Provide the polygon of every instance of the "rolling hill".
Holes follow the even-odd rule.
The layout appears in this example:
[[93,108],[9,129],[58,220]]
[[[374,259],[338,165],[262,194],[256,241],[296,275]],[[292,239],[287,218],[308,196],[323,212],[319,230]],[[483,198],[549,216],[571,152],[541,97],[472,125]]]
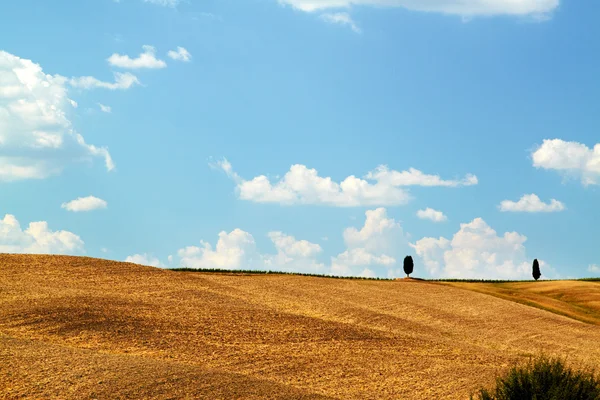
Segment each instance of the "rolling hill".
[[592,366],[600,363],[600,327],[596,326],[598,302],[579,298],[587,293],[598,293],[598,283],[538,282],[528,288],[515,286],[505,290],[576,305],[583,302],[591,324],[513,301],[508,294],[486,288],[415,281],[385,281],[338,279],[271,274],[264,275],[178,272],[90,258],[60,256],[0,255],[0,398],[197,398],[220,399],[244,398],[319,399],[463,399],[480,386],[492,384],[496,375],[516,362],[541,351],[567,356],[575,365]]

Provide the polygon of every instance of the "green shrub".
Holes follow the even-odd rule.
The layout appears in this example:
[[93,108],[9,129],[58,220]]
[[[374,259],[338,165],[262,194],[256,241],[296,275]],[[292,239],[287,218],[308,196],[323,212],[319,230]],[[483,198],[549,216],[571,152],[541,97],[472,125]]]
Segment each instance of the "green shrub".
[[475,399],[484,400],[600,400],[600,381],[595,376],[593,371],[575,371],[566,366],[565,362],[558,358],[550,358],[541,356],[522,366],[513,367],[505,377],[497,378],[496,387],[492,392],[482,388],[475,397],[471,396],[471,400]]

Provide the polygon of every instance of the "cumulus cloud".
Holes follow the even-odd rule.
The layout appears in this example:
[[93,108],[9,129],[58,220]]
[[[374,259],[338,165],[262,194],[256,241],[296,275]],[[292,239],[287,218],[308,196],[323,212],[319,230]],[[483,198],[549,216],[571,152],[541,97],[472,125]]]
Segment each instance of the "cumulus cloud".
[[555,199],[551,199],[550,203],[544,203],[536,194],[526,194],[521,197],[521,199],[516,202],[508,200],[503,200],[499,206],[500,211],[507,212],[527,212],[531,213],[544,212],[557,212],[565,210],[565,207],[563,203]]
[[316,259],[322,251],[320,245],[304,240],[298,240],[294,237],[278,231],[269,232],[268,236],[276,249],[276,253],[260,253],[257,249],[255,239],[251,234],[240,229],[235,229],[228,233],[224,231],[219,233],[219,238],[215,247],[208,243],[201,240],[201,246],[189,246],[178,251],[180,265],[185,268],[208,269],[251,269],[320,273],[326,272],[324,265]]
[[337,9],[346,9],[352,6],[399,7],[416,11],[441,13],[466,17],[503,15],[540,17],[550,15],[559,5],[559,0],[277,0],[282,4],[287,4],[303,11],[310,12]]
[[325,265],[316,259],[321,254],[323,250],[320,245],[304,240],[298,240],[293,236],[278,231],[269,233],[268,235],[277,251],[275,255],[268,254],[261,257],[265,269],[289,272],[322,273],[326,272]]
[[325,13],[320,16],[323,20],[329,23],[334,24],[344,25],[350,27],[353,31],[357,33],[361,33],[361,29],[357,25],[352,18],[347,12],[338,12],[336,13]]
[[375,252],[380,253],[390,250],[395,246],[398,236],[402,234],[402,229],[399,223],[392,218],[388,218],[386,209],[381,207],[373,210],[367,210],[365,213],[365,222],[360,230],[354,227],[350,227],[344,230],[343,235],[344,241],[348,248],[363,248],[370,252]]
[[59,75],[46,74],[38,64],[0,50],[0,149],[0,181],[12,181],[28,179],[41,179],[60,173],[68,164],[97,157],[103,158],[108,170],[114,169],[114,164],[107,148],[87,144],[82,135],[76,132],[68,116],[76,103],[68,97],[67,79]]
[[387,166],[378,166],[375,170],[368,173],[365,178],[387,183],[392,186],[413,186],[436,187],[451,187],[472,186],[478,184],[478,178],[472,174],[467,174],[464,178],[456,180],[445,180],[437,175],[429,175],[411,167],[408,171],[401,171],[389,170]]
[[107,208],[107,202],[99,198],[92,196],[86,197],[80,197],[76,199],[62,204],[61,208],[74,212],[83,212]]
[[105,113],[110,113],[112,112],[112,108],[109,106],[99,103],[98,104],[98,105],[101,111]]
[[187,62],[191,61],[192,56],[191,55],[185,48],[178,46],[176,50],[169,50],[167,56],[174,60],[175,60]]
[[435,210],[431,208],[427,208],[423,210],[418,210],[417,213],[418,218],[430,220],[434,222],[443,222],[447,220],[447,218],[443,213],[443,212]]
[[596,274],[600,274],[600,266],[593,264],[588,266],[588,271],[593,273]]
[[236,229],[228,233],[224,231],[220,232],[218,241],[214,249],[210,243],[201,241],[201,246],[190,246],[179,250],[178,255],[180,259],[181,266],[186,268],[207,269],[215,268],[220,269],[249,269],[256,265],[258,258],[255,241],[251,234],[240,229]]
[[6,214],[0,222],[0,253],[7,253],[53,254],[80,254],[84,252],[84,243],[80,237],[73,233],[66,231],[53,231],[49,229],[47,222],[43,221],[35,222],[31,222],[27,229],[23,230],[20,225],[19,221],[12,215]]
[[161,6],[169,7],[173,8],[177,6],[180,2],[180,0],[142,0],[146,3],[149,3]]
[[[453,239],[439,238],[424,238],[411,245],[422,260],[425,267],[432,277],[490,279],[529,279],[531,275],[531,262],[527,256],[524,244],[528,238],[516,232],[507,232],[500,236],[481,218],[477,218],[470,222],[461,224],[458,232],[454,234]],[[557,275],[555,271],[543,261],[539,260],[544,276],[550,276]]]
[[331,257],[330,264],[320,261],[323,251],[321,245],[305,240],[301,240],[279,231],[268,232],[268,236],[276,252],[262,253],[258,251],[254,237],[249,233],[237,228],[228,233],[224,231],[220,233],[215,248],[209,243],[202,241],[200,246],[191,246],[180,249],[177,254],[179,258],[178,262],[181,267],[204,269],[247,269],[310,273],[350,276],[375,276],[378,270],[382,276],[397,276],[399,270],[393,270],[397,266],[396,255],[405,250],[408,242],[399,223],[388,217],[384,207],[365,212],[365,223],[360,229],[353,227],[347,228],[343,233],[346,249],[335,257]]
[[69,82],[71,86],[82,89],[91,89],[102,88],[112,90],[125,90],[130,88],[135,85],[139,85],[140,83],[137,77],[130,73],[124,73],[114,72],[115,82],[105,82],[91,76],[75,77],[70,79]]
[[136,58],[131,58],[126,55],[122,55],[115,53],[110,56],[107,60],[110,65],[121,68],[130,69],[159,69],[164,68],[167,66],[164,61],[156,58],[156,50],[153,46],[145,45],[143,47],[143,52]]
[[141,265],[156,267],[160,267],[161,268],[165,266],[159,261],[159,259],[151,255],[145,253],[143,254],[136,254],[129,256],[125,259],[125,262],[128,262]]
[[329,177],[320,177],[316,169],[312,169],[300,164],[292,165],[289,171],[279,181],[273,182],[267,177],[262,175],[246,181],[236,173],[228,161],[226,159],[210,164],[212,168],[222,169],[236,184],[236,189],[240,199],[261,203],[277,203],[285,205],[305,204],[335,206],[340,207],[401,205],[406,203],[412,198],[403,187],[410,186],[436,186],[449,187],[468,186],[477,184],[477,178],[470,174],[460,180],[445,180],[436,175],[429,175],[413,168],[401,172],[390,170],[385,166],[380,166],[375,170],[368,173],[364,179],[353,176],[349,176],[339,183],[335,182]]
[[533,165],[538,168],[558,171],[567,175],[578,177],[584,185],[596,185],[600,184],[600,143],[595,144],[593,148],[589,148],[584,144],[572,141],[564,141],[560,139],[546,139],[532,154]]
[[376,266],[385,267],[388,274],[394,274],[393,268],[396,264],[396,257],[403,243],[407,243],[403,230],[399,222],[387,217],[387,211],[384,207],[366,211],[364,224],[360,230],[354,227],[347,228],[343,233],[346,250],[331,259],[331,273],[336,275],[357,276]]

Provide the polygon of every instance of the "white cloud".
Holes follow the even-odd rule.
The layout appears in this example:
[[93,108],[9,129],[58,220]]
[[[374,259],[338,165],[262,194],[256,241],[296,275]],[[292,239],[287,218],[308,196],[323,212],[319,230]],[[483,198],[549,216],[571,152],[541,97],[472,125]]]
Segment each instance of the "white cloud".
[[431,208],[427,208],[423,210],[418,210],[417,213],[418,218],[422,219],[426,219],[430,220],[434,222],[443,222],[447,220],[447,218],[443,213],[443,212],[435,210]]
[[278,232],[269,232],[269,236],[277,251],[277,255],[265,255],[261,256],[265,269],[288,272],[321,273],[326,272],[324,264],[317,261],[317,257],[322,253],[322,249],[320,245],[309,242],[305,240],[298,240],[294,237],[277,231]]
[[125,259],[125,262],[128,262],[141,265],[164,268],[164,266],[159,259],[151,255],[145,254],[136,254],[129,256]]
[[398,273],[392,269],[396,264],[396,255],[407,247],[407,241],[398,222],[388,217],[384,208],[367,211],[365,225],[360,229],[352,227],[346,229],[343,234],[346,247],[344,251],[331,259],[331,264],[327,265],[318,259],[324,251],[319,244],[297,239],[293,236],[277,231],[269,232],[268,235],[277,253],[259,253],[254,238],[251,234],[240,229],[236,229],[228,233],[224,231],[219,234],[219,238],[214,248],[208,243],[201,241],[201,246],[191,246],[178,250],[179,265],[183,267],[205,269],[250,269],[355,276],[373,276],[376,268],[384,268],[384,275],[391,276]]
[[354,6],[400,7],[415,11],[432,12],[461,16],[465,17],[503,15],[524,16],[531,16],[535,17],[546,16],[553,12],[559,5],[559,0],[278,0],[279,3],[291,5],[296,8],[308,12],[336,9],[342,9]]
[[143,0],[144,2],[162,6],[174,8],[175,7],[180,3],[180,0]]
[[67,231],[51,231],[48,227],[47,222],[43,221],[30,223],[27,229],[22,230],[18,220],[13,215],[7,214],[0,222],[0,253],[22,253],[45,254],[80,254],[84,252],[84,243],[79,236]]
[[105,82],[91,76],[75,77],[69,80],[70,85],[77,88],[86,89],[102,88],[112,90],[125,90],[130,88],[134,85],[139,85],[140,83],[137,77],[129,72],[124,73],[114,72],[115,82]]
[[588,266],[588,271],[596,274],[600,274],[600,266],[598,265],[593,264]]
[[146,45],[142,46],[144,51],[136,58],[133,59],[126,55],[122,55],[115,53],[110,56],[107,60],[110,65],[121,68],[130,69],[140,69],[144,68],[151,69],[159,69],[164,68],[167,66],[164,61],[156,58],[156,50],[153,46]]
[[92,196],[86,197],[80,197],[74,200],[62,204],[61,207],[69,211],[76,212],[83,212],[107,208],[107,202],[99,198]]
[[386,166],[380,166],[374,171],[368,173],[365,179],[349,176],[339,183],[333,181],[331,177],[320,177],[316,169],[310,169],[301,164],[292,165],[289,171],[278,181],[272,183],[268,177],[262,175],[246,181],[236,173],[229,162],[225,159],[209,165],[214,168],[222,169],[232,179],[236,182],[236,186],[240,199],[261,203],[277,203],[286,205],[303,204],[323,205],[345,207],[382,205],[381,206],[406,204],[411,198],[407,190],[400,188],[406,186],[443,186],[447,187],[468,186],[477,184],[477,178],[473,175],[468,175],[462,180],[444,180],[436,175],[427,175],[418,170],[412,168],[404,172],[390,171]]
[[343,235],[344,241],[348,248],[357,248],[361,247],[371,252],[380,252],[390,250],[395,244],[395,237],[391,234],[395,232],[401,234],[402,230],[400,224],[393,219],[387,217],[387,210],[384,208],[379,208],[372,210],[365,211],[365,222],[359,231],[356,227],[350,227],[344,230]]
[[178,255],[180,259],[181,266],[186,268],[207,269],[215,268],[220,269],[250,269],[256,263],[258,256],[254,239],[252,235],[240,229],[236,229],[229,233],[223,231],[219,233],[219,239],[214,250],[208,242],[201,241],[201,247],[191,246],[179,250]]
[[40,65],[0,50],[0,145],[2,149],[0,156],[0,181],[11,181],[29,179],[41,179],[60,173],[68,164],[97,157],[104,158],[107,169],[112,171],[114,164],[107,149],[87,144],[82,136],[76,132],[68,116],[76,103],[68,97],[67,79],[59,75],[51,75],[44,73]]
[[363,227],[359,230],[353,227],[347,228],[343,234],[346,250],[331,259],[331,273],[337,275],[361,275],[365,269],[375,266],[382,266],[388,268],[390,273],[394,271],[390,270],[396,265],[396,256],[407,241],[404,235],[401,225],[393,219],[387,217],[387,212],[385,208],[378,208],[374,210],[368,210],[365,214],[366,218]]
[[355,33],[361,33],[361,30],[356,24],[350,15],[346,12],[339,12],[335,13],[326,13],[319,16],[325,21],[332,24],[336,24],[345,25],[351,28]]
[[105,113],[110,113],[112,112],[112,108],[109,106],[99,103],[98,104],[98,105],[101,111]]
[[417,169],[411,168],[407,171],[401,171],[389,170],[387,166],[378,166],[375,170],[368,173],[366,178],[386,183],[392,186],[399,186],[397,187],[410,186],[439,187],[453,187],[472,186],[478,184],[478,178],[472,174],[467,174],[464,178],[457,180],[445,180],[437,175],[431,175],[425,174]]
[[188,62],[190,61],[192,57],[191,55],[185,48],[178,46],[176,50],[172,50],[168,51],[168,56],[174,60]]
[[557,212],[565,210],[565,207],[563,203],[555,199],[551,199],[550,203],[543,203],[538,196],[534,194],[527,194],[522,196],[520,200],[516,202],[508,200],[503,200],[499,206],[500,211],[507,212],[528,212],[532,213],[541,212]]
[[532,153],[533,165],[538,168],[554,170],[573,176],[579,177],[584,185],[596,185],[600,184],[600,143],[596,144],[593,148],[589,148],[584,144],[571,141],[564,141],[560,139],[546,139],[541,146]]
[[240,229],[235,229],[229,233],[223,231],[219,233],[219,238],[214,250],[210,243],[201,241],[201,246],[191,246],[178,250],[181,267],[203,269],[252,269],[320,273],[325,272],[323,264],[319,263],[315,258],[323,251],[319,245],[303,240],[298,240],[292,236],[279,232],[269,232],[269,237],[278,253],[274,254],[262,254],[257,250],[255,240],[251,234]]
[[[486,279],[530,279],[532,261],[527,256],[524,244],[528,238],[516,232],[507,232],[501,237],[481,218],[477,218],[469,223],[460,224],[460,229],[451,240],[444,238],[424,238],[411,245],[423,262],[429,274],[434,277]],[[540,266],[545,276],[555,276],[556,272],[544,262],[540,260]]]

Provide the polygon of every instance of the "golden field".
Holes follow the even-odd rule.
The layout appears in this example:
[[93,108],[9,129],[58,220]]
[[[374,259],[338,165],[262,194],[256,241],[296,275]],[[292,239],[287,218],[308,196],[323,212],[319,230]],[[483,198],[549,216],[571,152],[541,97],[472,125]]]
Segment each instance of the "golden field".
[[499,284],[435,283],[423,281],[385,281],[338,279],[270,274],[260,275],[174,272],[131,264],[79,257],[16,255],[0,255],[0,398],[113,399],[136,398],[176,399],[180,398],[233,399],[238,398],[311,399],[465,399],[480,386],[489,386],[509,365],[541,352],[565,356],[579,366],[594,366],[600,363],[600,284],[591,282],[542,282]]

